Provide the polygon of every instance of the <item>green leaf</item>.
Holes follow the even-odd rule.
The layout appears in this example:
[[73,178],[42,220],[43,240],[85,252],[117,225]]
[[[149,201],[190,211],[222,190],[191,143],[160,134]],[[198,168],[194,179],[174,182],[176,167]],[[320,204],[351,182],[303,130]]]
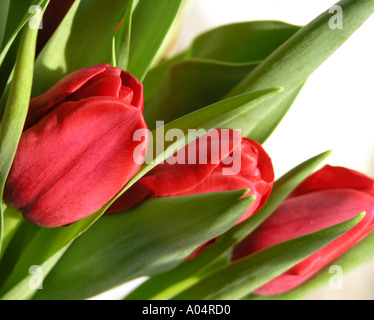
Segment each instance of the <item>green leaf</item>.
[[302,88],[304,84],[299,84],[301,85],[294,90],[289,90],[282,93],[276,98],[270,99],[249,112],[242,115],[242,117],[236,119],[229,123],[230,126],[240,128],[242,131],[243,136],[248,137],[260,143],[264,143],[266,140],[275,129],[292,105]]
[[[40,228],[25,221],[18,230],[9,245],[7,250],[4,255],[0,265],[2,272],[0,276],[1,282],[0,293],[1,299],[8,300],[29,299],[36,291],[29,286],[29,282],[32,275],[28,273],[31,266],[36,265],[41,267],[45,276],[59,259],[68,247],[72,237],[80,235],[79,223],[75,224],[74,235],[72,228],[65,230],[57,230]],[[23,241],[23,235],[18,233],[21,229],[27,237],[27,241]]]
[[[16,152],[19,140],[21,136],[28,109],[31,92],[36,45],[37,29],[25,28],[18,53],[13,80],[7,105],[1,123],[0,150],[0,198],[2,200],[5,183],[13,162]],[[0,253],[3,234],[3,212],[4,208],[0,200]]]
[[76,0],[64,19],[38,57],[35,66],[35,83],[32,95],[36,96],[44,92],[64,76],[79,69],[101,63],[110,63],[112,55],[112,46],[113,36],[122,14],[127,6],[128,0],[110,0],[112,1],[92,0],[88,1],[82,0]]
[[[5,254],[2,261],[5,265],[10,264],[6,259],[13,259],[13,255],[18,255],[16,264],[13,267],[9,274],[2,273],[5,279],[5,283],[1,285],[0,295],[7,299],[16,297],[29,298],[36,292],[27,285],[31,275],[26,271],[25,266],[37,265],[43,267],[43,274],[46,276],[53,266],[76,238],[89,229],[105,212],[113,202],[127,190],[138,180],[157,165],[185,146],[188,141],[192,141],[205,133],[200,132],[190,134],[189,129],[203,129],[207,132],[215,128],[220,127],[226,122],[233,119],[257,104],[279,93],[280,89],[269,89],[263,91],[239,96],[205,108],[184,117],[156,130],[153,134],[154,137],[160,136],[161,138],[165,138],[164,134],[171,129],[179,128],[186,136],[174,142],[169,142],[165,143],[166,151],[163,150],[155,156],[150,164],[144,164],[139,171],[118,194],[118,195],[96,213],[69,226],[55,229],[39,228],[34,237],[30,240],[26,249],[15,253],[9,249],[9,254]],[[156,138],[154,142],[156,146]]]
[[17,56],[19,45],[21,38],[21,34],[19,34],[14,41],[3,61],[2,65],[0,67],[0,104],[1,116],[3,116],[8,97],[9,95],[12,76]]
[[156,5],[154,0],[140,0],[133,15],[133,24],[131,34],[131,47],[128,70],[132,74],[142,82],[148,70],[161,49],[164,42],[182,4],[183,0],[164,0],[158,1]]
[[[178,102],[184,104],[184,100],[188,99],[190,106],[185,112],[183,106],[176,108],[181,116],[186,114],[188,110],[195,110],[204,106],[218,101],[232,89],[263,60],[301,28],[280,22],[266,21],[253,21],[223,26],[212,30],[196,38],[189,49],[177,56],[163,62],[149,72],[144,80],[146,108],[144,112],[149,113],[150,123],[154,123],[154,119],[167,120],[172,118],[158,106],[165,105],[170,109],[168,101],[177,101],[181,90],[183,95]],[[194,88],[193,95],[186,90],[185,86]],[[173,85],[174,81],[181,81],[179,86]],[[213,90],[215,82],[220,85],[217,89]],[[244,75],[245,67],[249,68]],[[238,76],[234,78],[235,71]],[[221,85],[225,85],[223,91]],[[187,69],[191,66],[192,70]],[[200,89],[199,84],[203,85]]]
[[[230,63],[258,63],[266,58],[275,50],[300,29],[300,27],[294,26],[283,22],[273,21],[250,21],[235,24],[225,25],[209,31],[197,37],[186,51],[168,60],[162,62],[156,67],[151,70],[145,79],[145,83],[152,82],[152,86],[156,86],[158,82],[164,78],[168,70],[173,63],[188,59],[196,59]],[[156,78],[152,81],[147,78]],[[149,90],[151,86],[146,89]]]
[[281,45],[298,31],[300,27],[277,21],[251,21],[249,22],[242,22],[219,27],[209,31],[196,38],[191,46],[187,51],[187,56],[190,57],[220,61],[220,62],[241,63],[262,61]]
[[149,102],[144,110],[144,116],[150,129],[154,129],[157,121],[163,119],[166,123],[221,100],[237,84],[258,65],[253,63],[233,64],[216,62],[203,60],[191,59],[176,63],[171,67],[167,76],[156,98]]
[[[299,31],[274,52],[251,73],[235,88],[226,97],[234,96],[246,92],[254,91],[270,87],[281,86],[285,88],[284,95],[281,99],[286,99],[285,96],[290,94],[302,85],[313,72],[346,41],[374,11],[374,2],[366,0],[342,0],[336,4],[341,6],[344,13],[344,29],[330,29],[329,24],[332,14],[327,11],[322,14],[306,26]],[[276,100],[265,103],[262,107],[263,118],[267,123],[271,122],[276,123],[272,117],[275,108],[279,108]],[[264,133],[261,129],[257,129],[256,135],[252,136],[250,132],[246,135],[260,142],[266,141],[267,132],[271,131],[267,127]],[[288,107],[278,112],[277,118],[281,119],[283,114],[288,111]]]
[[[0,263],[0,267],[1,271],[0,276],[0,291],[3,285],[12,271],[21,253],[26,250],[33,238],[41,228],[22,218],[21,223],[15,231],[13,236],[11,240],[8,244],[3,253],[3,257]],[[6,239],[4,237],[4,245]]]
[[137,4],[138,0],[130,0],[127,6],[121,23],[114,37],[115,45],[115,62],[113,65],[122,69],[126,70],[129,62],[130,48],[131,31],[132,23],[132,18],[133,12]]
[[362,213],[352,219],[342,223],[314,233],[278,244],[255,253],[249,256],[234,262],[229,266],[214,273],[200,282],[173,298],[177,300],[208,299],[222,300],[227,299],[231,300],[240,299],[280,275],[342,235],[360,222],[365,215]]
[[[7,23],[6,28],[6,33],[3,46],[5,47],[0,50],[0,101],[1,115],[3,115],[10,89],[10,84],[18,50],[21,37],[20,31],[24,25],[28,22],[33,13],[32,6],[40,5],[40,9],[44,12],[50,0],[39,1],[33,0],[35,1],[23,0],[18,1],[14,0],[9,1],[9,13],[8,20],[4,19]],[[36,27],[35,23],[41,18],[34,16],[30,22],[31,26]],[[10,0],[4,0],[6,1],[1,1],[3,5]],[[40,14],[40,10],[36,11]]]
[[205,194],[184,197],[166,198],[147,201],[133,209],[123,213],[111,214],[102,218],[87,232],[74,242],[44,282],[43,289],[36,294],[35,299],[86,299],[138,277],[152,275],[173,268],[191,254],[196,247],[218,236],[232,227],[249,206],[253,198],[239,199],[248,192],[239,191]]
[[144,90],[144,98],[146,107],[147,109],[147,104],[152,98],[156,96],[162,86],[165,79],[168,75],[170,69],[174,64],[182,61],[184,57],[184,53],[176,56],[170,59],[165,60],[160,63],[149,71],[143,82]]
[[[32,0],[30,3],[30,0],[2,0],[3,3],[1,4],[0,9],[4,10],[3,14],[6,19],[4,20],[3,25],[0,29],[0,36],[2,32],[4,37],[0,37],[1,42],[2,42],[0,54],[0,66],[1,66],[9,50],[17,36],[23,27],[34,13],[29,11],[32,6],[40,6],[43,11],[49,2],[49,0]],[[6,25],[4,30],[4,24],[6,20]]]
[[0,48],[2,48],[3,39],[5,34],[5,30],[7,22],[7,19],[9,10],[10,0],[4,0],[0,2]]
[[152,277],[127,296],[126,299],[133,300],[167,299],[179,293],[195,284],[207,276],[207,269],[211,272],[216,271],[212,267],[220,260],[221,256],[227,255],[232,247],[248,236],[254,230],[273,213],[273,212],[283,201],[305,178],[311,174],[316,167],[326,159],[330,152],[326,152],[311,159],[301,164],[276,181],[271,195],[263,208],[253,216],[235,227],[220,237],[218,241],[209,247],[195,258],[184,263],[171,271]]
[[341,267],[344,271],[345,275],[359,266],[366,263],[374,258],[374,234],[373,232],[359,243],[338,258],[333,261],[327,266],[321,270],[309,280],[292,291],[278,295],[266,297],[264,296],[250,295],[244,299],[257,300],[292,300],[299,299],[319,288],[328,284],[332,274],[329,272],[330,266],[336,265]]

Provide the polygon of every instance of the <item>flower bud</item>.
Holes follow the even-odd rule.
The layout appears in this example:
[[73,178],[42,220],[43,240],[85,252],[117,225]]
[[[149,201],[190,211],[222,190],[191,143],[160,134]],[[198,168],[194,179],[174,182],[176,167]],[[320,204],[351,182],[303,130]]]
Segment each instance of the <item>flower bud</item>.
[[356,171],[340,167],[325,166],[324,168],[315,173],[305,180],[260,227],[234,248],[233,255],[233,261],[281,242],[307,235],[351,219],[365,210],[366,216],[362,221],[343,235],[323,248],[313,254],[283,274],[258,289],[256,293],[262,295],[275,295],[291,290],[304,282],[325,266],[345,252],[360,241],[374,229],[374,180]]
[[[48,91],[31,101],[25,128],[20,141],[13,165],[7,180],[4,192],[4,199],[7,204],[22,213],[25,218],[38,225],[48,227],[56,227],[69,224],[93,214],[113,198],[138,170],[143,159],[134,159],[133,150],[140,145],[132,139],[136,130],[146,130],[145,140],[140,142],[145,150],[148,142],[147,127],[142,114],[143,102],[143,87],[134,77],[118,68],[112,68],[108,65],[102,64],[77,71],[65,77]],[[144,158],[144,154],[138,154],[139,158]]]
[[157,166],[141,179],[112,205],[107,212],[120,212],[128,209],[146,199],[181,196],[214,192],[249,189],[248,196],[255,195],[255,200],[238,222],[242,222],[261,208],[269,196],[273,185],[274,175],[272,161],[259,143],[243,137],[239,131],[224,129],[211,131],[188,145],[173,156],[167,159],[165,163]]

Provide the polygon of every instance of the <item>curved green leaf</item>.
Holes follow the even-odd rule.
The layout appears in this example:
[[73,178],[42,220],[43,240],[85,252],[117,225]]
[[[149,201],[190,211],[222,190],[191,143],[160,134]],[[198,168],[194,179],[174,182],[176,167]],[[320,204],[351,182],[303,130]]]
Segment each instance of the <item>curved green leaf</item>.
[[124,70],[126,70],[129,62],[130,48],[131,33],[132,23],[132,17],[134,9],[138,1],[134,0],[130,0],[125,10],[123,18],[119,27],[114,37],[114,51],[113,55],[114,57],[114,61],[113,66],[118,67]]
[[0,48],[2,48],[3,38],[4,38],[7,21],[8,15],[9,10],[10,0],[4,0],[0,2]]
[[6,108],[1,123],[0,150],[0,253],[3,234],[3,212],[4,208],[1,201],[6,180],[12,165],[13,161],[22,132],[28,109],[30,97],[33,78],[33,71],[36,45],[37,29],[25,28],[18,53],[12,86],[11,85],[10,93]]
[[263,60],[298,31],[300,27],[277,21],[250,21],[221,26],[205,33],[196,38],[191,46],[187,51],[187,56],[197,58],[221,61],[221,62],[242,63],[259,61]]
[[[39,6],[43,13],[49,3],[49,0],[34,0],[30,2],[29,0],[22,0],[18,1],[14,0],[10,0],[8,9],[9,13],[8,19],[5,19],[6,25],[6,32],[3,47],[0,51],[0,101],[1,115],[3,115],[10,89],[10,83],[12,78],[12,74],[16,60],[18,50],[21,37],[20,31],[22,28],[36,12],[39,14],[40,10],[36,11],[31,7],[35,6]],[[35,19],[32,23],[33,28],[35,23],[39,18],[35,17]],[[3,7],[8,0],[1,1]]]
[[213,62],[205,60],[191,59],[176,63],[170,69],[156,98],[149,101],[144,110],[144,116],[150,129],[154,129],[156,125],[156,121],[162,120],[167,123],[220,100],[258,65],[254,63],[233,64]]
[[143,82],[144,90],[144,95],[145,105],[147,109],[147,103],[159,92],[160,88],[163,84],[163,82],[167,76],[171,67],[175,64],[183,60],[184,53],[176,56],[170,59],[162,61],[162,62],[148,72]]
[[296,89],[285,91],[275,98],[268,100],[249,112],[242,115],[242,117],[235,119],[229,124],[230,126],[240,128],[243,135],[252,139],[260,143],[264,143],[278,125],[292,105],[304,85],[305,84],[300,84]]
[[154,0],[140,0],[133,15],[133,24],[131,34],[131,48],[129,60],[128,71],[141,81],[143,81],[146,74],[152,63],[157,56],[172,25],[182,4],[183,0],[159,0],[156,6]]
[[[205,106],[220,100],[239,83],[245,77],[253,71],[261,61],[265,59],[284,42],[297,32],[301,28],[281,22],[271,21],[251,21],[223,26],[207,32],[196,38],[189,49],[177,56],[163,62],[149,72],[144,81],[145,95],[145,116],[150,124],[154,126],[155,120],[162,120],[169,121]],[[213,89],[216,84],[218,89]],[[168,113],[171,109],[173,114]]]
[[360,222],[365,215],[362,213],[352,219],[342,223],[314,233],[278,244],[255,253],[249,256],[234,262],[227,267],[220,270],[214,273],[200,282],[173,298],[174,300],[211,299],[220,300],[227,299],[231,300],[236,299],[240,299],[291,268],[298,263],[336,239],[342,235]]
[[249,198],[240,199],[247,191],[228,192],[205,194],[183,197],[165,198],[148,201],[126,212],[108,215],[102,218],[82,236],[76,240],[48,276],[43,285],[43,289],[37,292],[35,299],[86,299],[138,277],[156,274],[174,267],[190,255],[196,247],[218,236],[232,227],[248,207],[253,199]]
[[49,0],[32,0],[30,3],[30,0],[2,0],[2,5],[1,3],[0,9],[5,11],[1,13],[5,19],[1,24],[0,29],[0,41],[2,37],[2,41],[0,43],[0,66],[1,66],[9,50],[17,36],[23,27],[27,22],[34,14],[34,12],[28,12],[32,6],[40,6],[43,11],[49,2]]

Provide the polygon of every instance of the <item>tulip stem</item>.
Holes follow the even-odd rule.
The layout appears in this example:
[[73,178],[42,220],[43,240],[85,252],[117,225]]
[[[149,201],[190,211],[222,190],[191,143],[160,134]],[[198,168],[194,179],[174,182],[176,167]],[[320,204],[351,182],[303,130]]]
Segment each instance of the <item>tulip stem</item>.
[[[10,90],[9,97],[1,124],[0,149],[0,199],[3,199],[4,186],[12,165],[23,129],[28,109],[31,93],[33,77],[36,46],[36,42],[38,30],[37,28],[32,28],[27,25],[25,25],[19,48],[14,71],[14,75]],[[0,207],[0,255],[1,251],[4,227],[4,209],[2,204]]]

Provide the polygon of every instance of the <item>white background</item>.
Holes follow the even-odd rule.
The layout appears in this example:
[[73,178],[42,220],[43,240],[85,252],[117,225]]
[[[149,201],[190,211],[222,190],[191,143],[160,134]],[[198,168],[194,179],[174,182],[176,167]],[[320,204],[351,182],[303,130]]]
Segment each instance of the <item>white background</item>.
[[[374,95],[373,79],[374,71],[374,17],[371,17],[325,64],[312,75],[295,103],[283,121],[266,143],[265,148],[272,158],[277,176],[281,175],[298,164],[311,157],[327,150],[333,150],[333,154],[328,160],[328,164],[344,166],[358,170],[374,177]],[[334,4],[337,1],[325,0],[191,0],[185,12],[185,19],[177,45],[177,50],[181,50],[189,44],[194,37],[202,32],[217,26],[234,22],[254,20],[279,20],[303,26]],[[356,270],[344,278],[343,290],[334,291],[326,288],[315,293],[308,298],[325,299],[374,299],[374,262]],[[109,293],[99,297],[111,299],[119,297],[132,286],[128,285]]]

